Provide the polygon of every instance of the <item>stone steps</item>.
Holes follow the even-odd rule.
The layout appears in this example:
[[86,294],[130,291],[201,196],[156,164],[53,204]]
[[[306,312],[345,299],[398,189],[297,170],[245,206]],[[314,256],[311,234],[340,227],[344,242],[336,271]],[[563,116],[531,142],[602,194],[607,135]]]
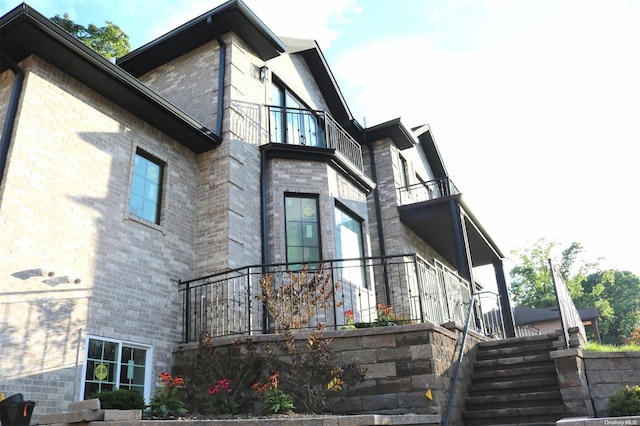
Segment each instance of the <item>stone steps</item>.
[[466,408],[463,414],[464,424],[469,426],[482,425],[552,425],[565,414],[554,362],[549,355],[554,348],[555,334],[483,342],[479,344],[466,402]]

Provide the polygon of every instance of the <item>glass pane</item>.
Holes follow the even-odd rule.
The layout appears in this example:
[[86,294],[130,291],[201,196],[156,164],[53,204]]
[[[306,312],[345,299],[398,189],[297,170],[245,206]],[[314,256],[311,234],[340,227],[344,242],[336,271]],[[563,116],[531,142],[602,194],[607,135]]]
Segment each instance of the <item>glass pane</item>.
[[302,223],[298,222],[287,222],[286,227],[287,246],[302,246]]
[[317,203],[315,199],[300,199],[301,207],[302,221],[313,222],[317,222],[317,217],[316,213]]
[[287,250],[287,259],[289,263],[296,263],[301,262],[304,260],[303,255],[303,251],[301,247],[288,247]]
[[132,182],[130,204],[130,213],[151,222],[158,223],[158,208],[160,204],[160,196],[162,176],[162,166],[136,153],[134,165],[134,173],[132,178]]
[[309,223],[305,223],[303,229],[304,233],[303,234],[303,246],[311,246],[318,247],[318,242],[317,225]]
[[301,220],[300,199],[292,197],[286,197],[286,210],[285,212],[287,221]]

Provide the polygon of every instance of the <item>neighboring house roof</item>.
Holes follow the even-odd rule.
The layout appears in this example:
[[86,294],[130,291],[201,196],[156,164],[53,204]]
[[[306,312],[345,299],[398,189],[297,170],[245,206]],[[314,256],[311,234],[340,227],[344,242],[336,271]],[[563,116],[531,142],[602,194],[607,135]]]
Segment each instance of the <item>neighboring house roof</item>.
[[[559,312],[557,307],[543,308],[534,308],[519,306],[513,307],[513,313],[515,325],[521,325],[532,324],[546,321],[559,320],[560,317]],[[599,316],[598,308],[592,307],[577,310],[583,322],[597,319]]]
[[[17,63],[32,55],[36,55],[106,98],[127,110],[195,152],[200,153],[213,149],[221,142],[221,137],[154,92],[138,80],[85,45],[74,37],[29,6],[24,3],[0,18],[0,40],[2,40],[2,54],[7,55]],[[9,68],[5,61],[0,61],[0,73]]]
[[285,51],[285,44],[240,0],[231,0],[195,18],[147,44],[118,59],[117,64],[134,76],[138,77],[150,71],[199,47],[216,39],[216,30],[220,35],[233,31],[241,37],[261,59],[265,61],[273,58]]

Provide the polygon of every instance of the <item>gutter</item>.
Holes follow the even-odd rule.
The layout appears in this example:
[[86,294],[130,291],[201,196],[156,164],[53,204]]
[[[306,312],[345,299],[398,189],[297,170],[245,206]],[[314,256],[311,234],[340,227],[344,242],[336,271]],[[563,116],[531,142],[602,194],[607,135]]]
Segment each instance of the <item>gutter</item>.
[[207,24],[211,26],[213,30],[215,38],[219,45],[219,62],[218,85],[218,95],[216,119],[216,134],[222,138],[223,111],[224,103],[224,86],[226,62],[226,45],[214,23],[213,22],[213,15],[207,16]]
[[7,62],[15,75],[15,79],[13,85],[3,128],[2,135],[0,139],[0,186],[1,186],[8,157],[8,153],[15,121],[17,114],[17,109],[20,96],[22,89],[24,77],[24,73],[17,63],[11,59],[8,55],[3,52],[0,54],[1,58]]

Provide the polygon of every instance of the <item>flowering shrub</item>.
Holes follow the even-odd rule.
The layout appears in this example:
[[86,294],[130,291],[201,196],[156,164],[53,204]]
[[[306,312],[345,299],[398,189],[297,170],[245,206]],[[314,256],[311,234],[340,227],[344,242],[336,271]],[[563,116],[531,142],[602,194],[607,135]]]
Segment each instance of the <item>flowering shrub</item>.
[[221,414],[232,414],[236,412],[239,405],[233,400],[231,384],[231,379],[220,379],[217,383],[210,388],[208,392],[212,397],[210,407],[213,412]]
[[349,309],[344,311],[344,313],[345,325],[340,328],[344,330],[351,329],[355,329],[355,316],[353,310]]
[[274,373],[269,377],[269,381],[261,385],[256,382],[252,387],[257,395],[261,398],[266,411],[276,414],[289,411],[295,409],[293,398],[285,393],[280,389],[278,387],[278,374]]
[[374,327],[388,326],[392,326],[396,325],[395,319],[393,314],[393,310],[391,305],[377,304],[377,317],[374,323]]
[[187,411],[184,404],[176,394],[176,393],[179,388],[184,386],[184,381],[181,376],[172,377],[169,373],[163,372],[158,375],[163,387],[157,388],[149,404],[149,407],[152,415],[159,415],[164,418],[174,415],[181,415],[186,414]]

